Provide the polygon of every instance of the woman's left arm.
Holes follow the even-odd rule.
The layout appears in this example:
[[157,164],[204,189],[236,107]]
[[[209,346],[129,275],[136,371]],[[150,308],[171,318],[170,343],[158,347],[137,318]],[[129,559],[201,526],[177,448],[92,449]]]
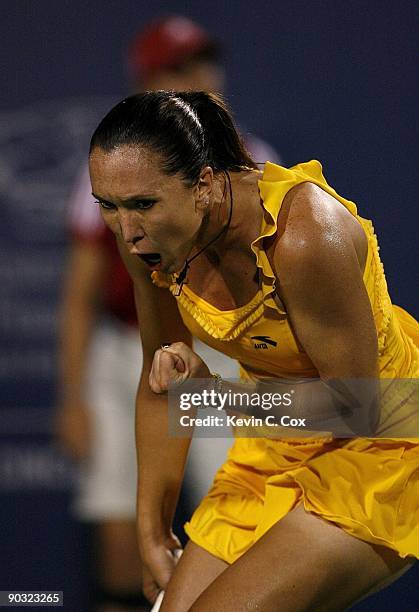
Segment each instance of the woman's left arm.
[[[364,282],[360,262],[359,253],[366,240],[362,227],[346,210],[338,209],[342,205],[316,186],[307,183],[300,186],[288,199],[282,233],[275,246],[273,260],[280,295],[284,302],[295,335],[317,370],[322,381],[348,381],[362,378],[371,392],[378,377],[378,352],[377,335],[370,302]],[[378,406],[376,402],[370,409],[378,412]],[[376,422],[376,415],[372,415],[372,422]]]

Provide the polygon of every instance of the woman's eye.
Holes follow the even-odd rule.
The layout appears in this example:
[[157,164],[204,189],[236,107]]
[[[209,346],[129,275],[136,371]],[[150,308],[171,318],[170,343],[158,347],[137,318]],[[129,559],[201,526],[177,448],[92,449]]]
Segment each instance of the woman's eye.
[[[145,210],[151,208],[155,204],[156,200],[139,200],[130,205],[130,206],[138,210]],[[116,210],[116,206],[110,202],[100,200],[96,200],[95,203],[99,204],[100,207],[105,210]]]
[[135,202],[135,206],[137,209],[144,210],[151,208],[155,203],[155,200],[139,200]]
[[95,203],[99,204],[101,208],[105,209],[106,210],[111,210],[115,209],[115,206],[113,204],[102,201],[96,200]]

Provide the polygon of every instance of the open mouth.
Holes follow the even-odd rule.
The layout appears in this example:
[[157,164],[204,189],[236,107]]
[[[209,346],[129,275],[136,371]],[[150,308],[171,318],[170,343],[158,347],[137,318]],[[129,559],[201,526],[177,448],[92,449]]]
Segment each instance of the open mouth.
[[146,253],[144,254],[139,254],[138,257],[147,264],[149,268],[153,270],[157,270],[160,269],[161,265],[161,257],[159,253]]

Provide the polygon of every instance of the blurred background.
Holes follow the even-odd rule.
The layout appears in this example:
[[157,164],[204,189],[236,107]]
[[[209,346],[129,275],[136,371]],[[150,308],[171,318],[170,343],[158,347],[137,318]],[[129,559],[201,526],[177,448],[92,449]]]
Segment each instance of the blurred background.
[[[2,51],[0,78],[0,287],[0,363],[1,399],[0,438],[0,589],[64,590],[66,610],[86,611],[91,604],[92,532],[88,523],[78,521],[72,509],[78,468],[56,445],[53,434],[58,401],[58,314],[69,247],[68,203],[86,159],[90,132],[113,103],[131,91],[126,59],[129,45],[137,31],[156,16],[179,13],[195,20],[220,43],[226,76],[225,95],[244,132],[250,131],[274,146],[285,166],[315,158],[322,162],[325,176],[340,194],[357,202],[361,216],[373,219],[393,301],[418,316],[417,267],[417,165],[414,112],[417,93],[414,65],[418,10],[414,1],[309,0],[181,2],[177,0],[131,1],[31,0],[3,0],[0,4],[0,36]],[[353,610],[397,610],[414,611],[417,605],[418,564],[399,582]]]

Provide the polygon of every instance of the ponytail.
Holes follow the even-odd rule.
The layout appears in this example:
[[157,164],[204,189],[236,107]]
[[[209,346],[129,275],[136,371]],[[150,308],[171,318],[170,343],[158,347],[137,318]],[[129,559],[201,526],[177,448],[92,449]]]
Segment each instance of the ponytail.
[[207,159],[206,163],[216,171],[239,171],[246,167],[256,170],[257,166],[248,153],[234,125],[231,113],[222,98],[217,94],[198,91],[178,92],[176,95],[190,105],[196,113],[199,120],[202,125],[207,148]]

